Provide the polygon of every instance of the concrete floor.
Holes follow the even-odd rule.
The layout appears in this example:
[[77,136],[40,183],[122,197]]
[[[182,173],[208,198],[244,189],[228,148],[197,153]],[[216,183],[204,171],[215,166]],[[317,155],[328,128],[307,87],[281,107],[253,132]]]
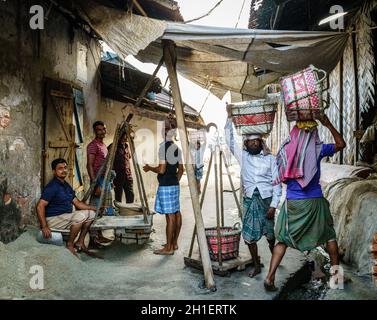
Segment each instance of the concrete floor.
[[[38,244],[35,239],[36,229],[31,228],[16,241],[8,245],[0,245],[0,253],[14,258],[16,262],[6,262],[7,258],[3,260],[2,270],[7,270],[0,282],[0,299],[10,299],[14,298],[27,299],[144,299],[152,300],[157,299],[255,299],[272,300],[278,293],[266,293],[263,287],[263,280],[267,272],[271,256],[265,238],[259,244],[261,258],[265,265],[261,274],[252,279],[247,276],[250,268],[240,272],[236,271],[229,277],[215,276],[217,292],[210,292],[198,288],[204,278],[201,273],[184,265],[184,257],[188,254],[194,222],[186,176],[183,176],[181,199],[183,225],[179,243],[180,249],[172,256],[159,256],[153,254],[153,250],[161,247],[165,240],[165,217],[158,214],[154,216],[154,232],[146,245],[126,245],[118,241],[99,252],[104,256],[105,260],[93,259],[82,255],[80,260],[74,257],[63,247]],[[296,272],[303,266],[305,257],[299,252],[289,248],[277,273],[276,285],[280,287]],[[213,176],[210,181],[203,210],[203,215],[206,227],[216,226],[216,218],[214,183]],[[30,266],[35,264],[43,266],[46,279],[44,290],[31,290],[29,286],[30,274],[26,273]],[[237,210],[231,193],[225,192],[224,196],[225,216],[226,225],[230,226],[239,221]],[[14,263],[23,264],[24,275],[12,270]],[[248,255],[247,249],[241,239],[240,250],[241,254]],[[227,177],[224,174],[224,189],[230,189]],[[234,175],[234,182],[238,186],[239,182]],[[198,250],[195,244],[196,255]],[[14,256],[15,251],[18,255]]]

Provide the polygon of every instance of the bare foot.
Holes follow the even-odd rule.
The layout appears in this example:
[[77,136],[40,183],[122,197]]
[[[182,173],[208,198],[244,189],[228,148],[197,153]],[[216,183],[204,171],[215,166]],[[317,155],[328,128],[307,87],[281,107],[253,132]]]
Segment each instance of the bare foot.
[[72,254],[78,258],[79,258],[79,257],[76,251],[74,246],[72,245],[67,245],[66,247]]
[[84,244],[80,244],[76,243],[74,246],[75,246],[77,252],[82,252],[91,257],[101,259],[105,259],[101,256],[100,256],[93,252],[88,249]]
[[167,248],[165,246],[164,248],[159,250],[156,250],[152,253],[159,255],[172,255],[174,254],[174,250],[168,251],[170,250],[165,249]]
[[[178,250],[178,246],[176,243],[174,246],[174,250]],[[166,244],[161,245],[164,247],[165,247],[168,245]]]
[[252,278],[256,276],[256,275],[261,273],[261,267],[262,266],[258,265],[254,267],[253,267],[249,273],[248,276]]

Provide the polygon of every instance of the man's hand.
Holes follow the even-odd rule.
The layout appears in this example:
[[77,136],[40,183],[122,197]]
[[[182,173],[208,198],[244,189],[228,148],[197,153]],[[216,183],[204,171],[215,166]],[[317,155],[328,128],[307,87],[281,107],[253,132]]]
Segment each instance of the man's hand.
[[41,230],[44,238],[47,239],[51,238],[52,234],[50,228],[47,226],[46,226],[41,229]]
[[146,172],[150,171],[150,167],[147,163],[143,168],[143,171]]
[[270,207],[267,212],[267,215],[266,216],[268,220],[270,220],[274,219],[275,215],[276,208]]
[[325,115],[323,115],[323,116],[319,118],[319,120],[323,126],[328,127],[332,124],[331,123],[327,116]]

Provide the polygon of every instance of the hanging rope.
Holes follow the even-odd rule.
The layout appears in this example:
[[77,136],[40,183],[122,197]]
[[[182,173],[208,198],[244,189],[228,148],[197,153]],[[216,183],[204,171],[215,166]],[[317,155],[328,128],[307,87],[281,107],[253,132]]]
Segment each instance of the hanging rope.
[[237,28],[240,21],[241,13],[242,15],[243,10],[246,0],[244,0],[242,4],[241,10],[240,10],[237,22],[235,26],[235,28]]
[[198,117],[199,117],[204,107],[205,106],[208,99],[211,93],[208,89],[208,93],[202,106],[199,112]]
[[213,8],[208,11],[209,12],[201,16],[194,19],[189,20],[184,22],[185,23],[190,23],[201,19],[205,17],[210,15],[223,1],[224,0],[220,0]]

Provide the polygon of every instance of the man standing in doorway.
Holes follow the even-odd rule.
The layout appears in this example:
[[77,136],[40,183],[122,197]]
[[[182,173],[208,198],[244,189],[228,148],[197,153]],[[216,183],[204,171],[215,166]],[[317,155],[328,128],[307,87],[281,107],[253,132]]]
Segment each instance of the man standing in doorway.
[[264,235],[267,239],[271,253],[272,253],[275,244],[274,227],[274,222],[275,212],[280,200],[281,194],[281,184],[274,186],[272,185],[274,171],[276,171],[275,157],[271,154],[260,135],[249,135],[244,137],[244,148],[242,149],[235,143],[232,123],[231,118],[231,109],[227,107],[228,116],[225,128],[225,136],[228,147],[239,163],[241,168],[241,175],[243,186],[243,209],[244,213],[242,234],[244,240],[248,247],[253,260],[254,266],[248,275],[252,278],[261,272],[262,267],[258,253],[257,243]]
[[172,120],[165,122],[165,127],[163,133],[164,141],[160,144],[159,153],[159,166],[153,167],[147,164],[142,168],[146,172],[152,171],[157,174],[159,185],[156,196],[155,211],[161,214],[165,214],[167,226],[166,227],[166,236],[167,242],[163,249],[155,250],[153,254],[170,255],[174,255],[174,250],[178,250],[178,238],[182,223],[182,219],[180,209],[180,189],[179,182],[184,172],[181,151],[173,141],[176,134],[176,122]]

